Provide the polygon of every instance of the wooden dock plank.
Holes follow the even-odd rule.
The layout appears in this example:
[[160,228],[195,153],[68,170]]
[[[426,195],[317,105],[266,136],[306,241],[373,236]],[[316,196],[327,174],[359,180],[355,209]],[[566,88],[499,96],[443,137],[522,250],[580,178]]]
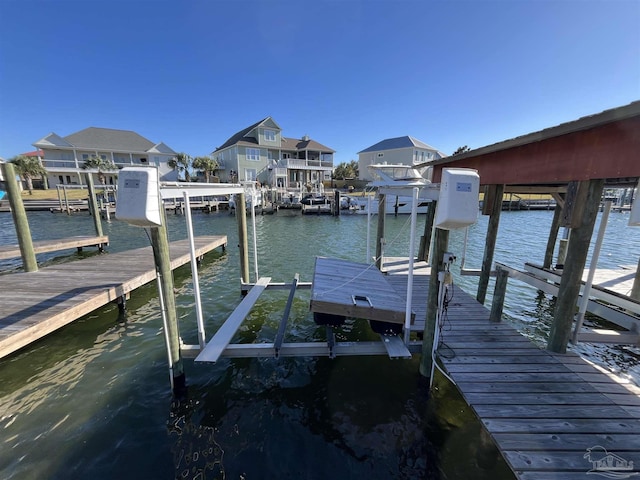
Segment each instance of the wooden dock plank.
[[518,479],[547,478],[586,478],[592,464],[583,457],[589,447],[600,445],[630,461],[640,461],[640,398],[633,387],[620,384],[604,371],[574,354],[560,355],[542,350],[506,323],[495,324],[489,321],[489,311],[464,292],[456,290],[456,301],[449,305],[447,329],[443,330],[441,337],[447,353],[441,359],[441,363],[495,442]]
[[[387,282],[385,277],[375,266],[350,262],[344,260],[322,257],[316,259],[310,305],[311,312],[315,312],[396,323],[404,323],[405,319],[406,301],[397,294]],[[365,297],[369,299],[370,303],[363,301],[354,302],[354,297]]]
[[[109,243],[108,236],[79,236],[33,242],[34,252],[37,254],[63,250],[77,248],[82,248],[88,246],[97,246],[101,248]],[[0,246],[0,260],[20,257],[21,253],[18,244],[12,244],[10,245],[4,245]]]
[[[155,279],[155,270],[151,246],[125,252],[105,254],[40,269],[36,272],[22,272],[0,276],[0,358],[8,355],[106,304]],[[186,239],[170,243],[170,250],[172,269],[190,262],[189,243]],[[227,236],[202,236],[195,239],[197,257],[227,243]]]

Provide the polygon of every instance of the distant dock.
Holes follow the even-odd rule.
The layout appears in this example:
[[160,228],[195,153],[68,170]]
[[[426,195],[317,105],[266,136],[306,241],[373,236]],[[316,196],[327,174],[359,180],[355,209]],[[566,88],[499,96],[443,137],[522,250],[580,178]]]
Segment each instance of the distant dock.
[[[93,311],[111,302],[125,298],[129,292],[155,279],[154,257],[150,246],[124,252],[97,256],[67,263],[45,267],[36,272],[13,273],[0,276],[0,359]],[[227,236],[203,236],[195,238],[195,255],[200,257],[218,247],[226,247]],[[188,239],[170,243],[171,265],[174,269],[191,261]]]

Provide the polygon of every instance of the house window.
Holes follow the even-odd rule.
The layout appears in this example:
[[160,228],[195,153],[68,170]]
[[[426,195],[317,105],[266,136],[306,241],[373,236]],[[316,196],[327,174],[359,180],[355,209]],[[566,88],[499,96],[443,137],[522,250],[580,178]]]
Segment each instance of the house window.
[[291,154],[289,153],[282,153],[282,158],[285,159],[289,159],[291,158]]
[[246,150],[246,157],[248,161],[259,161],[260,159],[260,149],[248,148]]
[[257,177],[257,173],[256,169],[245,169],[245,180],[248,181],[255,181]]
[[264,133],[265,141],[271,142],[275,142],[276,140],[276,135],[275,131],[271,130],[264,130]]
[[147,159],[145,158],[140,158],[140,163],[147,163]]
[[64,184],[64,179],[62,175],[59,175],[59,182],[60,184]]

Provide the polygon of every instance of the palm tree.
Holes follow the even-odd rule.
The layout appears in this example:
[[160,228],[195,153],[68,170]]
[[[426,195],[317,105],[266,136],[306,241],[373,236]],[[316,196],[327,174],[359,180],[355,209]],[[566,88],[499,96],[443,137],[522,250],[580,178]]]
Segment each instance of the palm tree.
[[204,174],[206,183],[209,183],[210,177],[212,174],[215,175],[215,171],[220,167],[217,161],[207,156],[199,156],[194,159],[192,163],[193,168],[202,171]]
[[173,169],[178,171],[178,177],[182,173],[184,173],[184,177],[186,182],[190,182],[191,179],[189,170],[191,161],[191,157],[185,153],[181,152],[174,157],[168,161],[168,165]]
[[46,179],[47,171],[42,165],[37,157],[30,156],[19,155],[10,159],[10,162],[14,164],[17,172],[23,179],[26,183],[30,195],[32,195],[33,185],[33,178],[40,176]]
[[82,168],[85,169],[97,170],[99,180],[102,185],[106,185],[106,176],[104,172],[107,171],[117,170],[117,166],[112,161],[94,154],[89,157],[84,163]]

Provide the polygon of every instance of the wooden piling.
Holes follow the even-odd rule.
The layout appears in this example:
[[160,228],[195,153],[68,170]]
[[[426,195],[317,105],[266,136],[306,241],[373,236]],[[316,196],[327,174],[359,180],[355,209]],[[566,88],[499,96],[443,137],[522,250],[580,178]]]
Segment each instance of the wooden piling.
[[589,246],[593,231],[599,207],[604,184],[604,180],[600,179],[581,181],[578,188],[576,200],[573,205],[573,209],[580,209],[580,213],[570,212],[573,227],[570,235],[565,263],[558,292],[556,308],[547,346],[548,350],[558,353],[565,353],[570,336],[580,289],[582,277],[588,253]]
[[67,194],[67,191],[65,186],[63,186],[63,190],[64,198],[65,208],[67,215],[70,215],[71,214],[69,202]]
[[496,269],[496,278],[490,316],[490,322],[500,322],[502,315],[506,292],[507,283],[509,274],[507,270],[503,269],[498,266]]
[[639,260],[638,265],[635,274],[632,289],[630,293],[630,297],[635,300],[640,301],[640,262]]
[[249,266],[248,247],[247,228],[246,213],[245,209],[246,201],[244,193],[236,194],[235,202],[236,204],[236,214],[238,233],[238,243],[240,262],[241,279],[243,283],[249,283]]
[[38,271],[37,263],[28,221],[18,184],[16,180],[14,165],[10,163],[3,163],[2,166],[6,185],[7,193],[11,209],[24,268],[26,272]]
[[103,236],[103,231],[101,226],[101,222],[99,210],[96,197],[93,179],[91,173],[86,173],[85,177],[88,189],[89,199],[88,197],[90,211],[93,218],[94,225],[97,236]]
[[340,216],[340,207],[341,209],[340,200],[340,191],[336,189],[335,191],[334,189],[334,200],[333,204],[334,212],[333,211],[334,216]]
[[378,221],[377,225],[376,246],[376,265],[378,269],[382,269],[384,248],[383,247],[385,231],[386,201],[386,194],[380,194],[378,204]]
[[166,225],[166,219],[164,209],[160,209],[163,220],[161,226],[151,228],[151,240],[161,296],[161,306],[164,310],[167,346],[168,350],[173,392],[175,397],[182,397],[186,392],[186,381],[180,347],[180,340],[174,290],[174,286]]
[[429,280],[429,287],[427,297],[427,303],[425,324],[423,333],[422,352],[420,367],[420,372],[422,376],[429,378],[432,371],[432,351],[436,327],[436,318],[438,307],[438,272],[444,270],[443,258],[448,248],[449,238],[449,230],[443,230],[436,227],[434,237],[434,246],[431,264],[431,272]]
[[562,215],[562,207],[559,201],[557,201],[561,199],[559,197],[556,201],[556,207],[554,211],[554,215],[550,229],[549,235],[545,252],[543,263],[543,268],[551,268],[553,261],[553,256],[561,221]]
[[437,202],[438,201],[433,201],[428,204],[423,236],[421,236],[418,254],[417,257],[419,261],[429,262],[429,252],[431,243],[433,227]]
[[[502,202],[504,191],[504,185],[490,185],[485,194],[485,201],[483,205],[483,213],[487,214],[487,208],[490,216],[488,224],[485,242],[485,247],[477,294],[477,301],[484,305],[486,297],[493,259],[498,231],[500,215],[502,207]],[[487,203],[487,196],[491,198]]]

